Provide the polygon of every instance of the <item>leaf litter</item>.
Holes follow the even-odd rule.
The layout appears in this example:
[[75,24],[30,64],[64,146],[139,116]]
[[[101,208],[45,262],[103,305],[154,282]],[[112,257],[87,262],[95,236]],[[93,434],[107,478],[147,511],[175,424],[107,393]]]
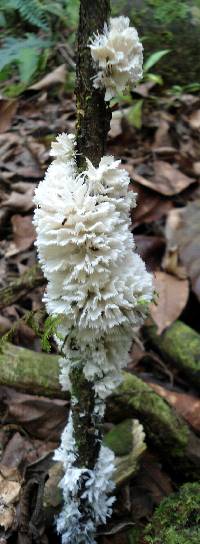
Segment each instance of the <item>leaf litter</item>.
[[[162,95],[157,97],[153,107],[146,100],[151,91],[152,83],[144,83],[135,90],[144,100],[140,114],[142,129],[131,126],[131,116],[126,114],[126,102],[120,110],[115,105],[107,152],[123,159],[123,165],[132,177],[131,189],[138,193],[138,206],[132,213],[132,227],[138,251],[143,257],[154,275],[156,302],[151,309],[151,317],[157,325],[159,335],[182,315],[187,324],[189,317],[187,309],[193,292],[199,300],[200,294],[200,270],[199,251],[200,243],[198,227],[200,209],[198,187],[200,172],[198,151],[199,147],[199,123],[200,99],[192,95],[172,96]],[[51,142],[58,132],[75,130],[75,98],[62,88],[66,70],[63,64],[27,91],[20,99],[11,101],[6,99],[1,101],[0,143],[1,147],[0,230],[0,290],[19,278],[35,264],[36,258],[34,247],[35,234],[31,224],[33,208],[32,200],[36,184],[43,175],[49,163],[49,150]],[[4,491],[8,499],[8,505],[4,499],[4,519],[0,518],[6,534],[16,528],[19,496],[25,470],[35,470],[37,483],[39,467],[47,467],[46,460],[58,443],[60,434],[66,420],[68,409],[68,401],[44,398],[33,393],[29,395],[1,385],[0,390],[1,422],[2,426],[0,433],[2,446],[1,457]],[[134,528],[130,524],[141,525],[151,517],[154,507],[177,486],[164,469],[157,454],[149,447],[143,457],[139,473],[132,481],[126,482],[120,490],[112,522],[99,539],[104,544],[108,542],[130,544],[135,538]],[[200,432],[199,403],[195,392],[178,379],[175,368],[165,368],[165,363],[153,352],[150,365],[148,349],[141,333],[133,349],[129,371],[138,373],[187,420],[196,432]],[[15,344],[25,346],[37,351],[42,349],[35,332],[21,318],[29,311],[41,310],[44,287],[37,284],[30,292],[23,289],[21,295],[2,308],[0,315],[0,335],[4,334],[18,320],[19,328],[12,340]],[[59,84],[59,99],[50,91]],[[43,476],[48,468],[41,468]],[[198,328],[198,318],[194,322]]]

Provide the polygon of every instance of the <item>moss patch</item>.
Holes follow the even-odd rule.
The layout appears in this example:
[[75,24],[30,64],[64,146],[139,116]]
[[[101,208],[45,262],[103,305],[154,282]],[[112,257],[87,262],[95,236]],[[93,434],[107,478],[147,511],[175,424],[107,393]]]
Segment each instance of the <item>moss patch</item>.
[[129,454],[133,448],[133,440],[132,429],[133,423],[132,419],[127,419],[113,428],[104,438],[104,444],[113,450],[116,456],[121,456]]
[[45,391],[45,395],[50,396],[57,396],[59,391],[59,396],[68,396],[60,394],[59,377],[58,356],[54,355],[50,355],[43,353],[39,353],[23,348],[14,345],[10,343],[6,343],[0,353],[0,361],[1,383],[8,386],[20,388],[22,390],[35,393],[36,394],[43,394]]
[[148,327],[147,332],[147,337],[149,338],[153,345],[161,354],[165,359],[175,365],[195,386],[200,386],[200,335],[191,328],[180,321],[177,321],[172,325],[159,337],[156,333],[156,327]]
[[124,372],[124,381],[118,389],[117,402],[120,404],[128,406],[130,410],[134,410],[131,414],[133,417],[138,416],[143,424],[146,433],[148,437],[159,449],[163,449],[163,445],[165,444],[165,450],[170,452],[170,456],[179,457],[183,457],[188,441],[188,428],[185,424],[175,413],[167,403],[158,395],[144,382],[139,378],[133,375]]
[[200,540],[200,483],[187,483],[180,488],[179,492],[170,496],[164,500],[156,510],[153,516],[152,521],[146,528],[144,542],[150,544],[199,544]]

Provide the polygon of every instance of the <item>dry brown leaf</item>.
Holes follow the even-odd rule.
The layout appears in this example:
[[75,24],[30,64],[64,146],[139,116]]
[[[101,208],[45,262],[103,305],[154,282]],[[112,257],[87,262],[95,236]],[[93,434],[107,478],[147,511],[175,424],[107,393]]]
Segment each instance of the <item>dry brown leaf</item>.
[[172,146],[171,141],[169,134],[169,131],[170,125],[168,121],[164,119],[161,119],[159,125],[158,129],[156,131],[154,139],[154,143],[153,147],[155,147]]
[[4,402],[8,411],[7,418],[7,422],[14,420],[17,424],[21,425],[29,434],[29,436],[33,436],[41,440],[50,441],[59,441],[59,437],[64,427],[68,410],[68,401],[50,399],[40,396],[24,394],[6,388],[2,391]]
[[162,217],[166,215],[172,207],[172,203],[170,199],[167,199],[160,195],[141,185],[134,183],[131,187],[132,190],[137,193],[137,206],[133,209],[132,214],[132,218],[133,226],[135,227],[143,223],[147,223],[158,220]]
[[198,109],[191,114],[189,118],[189,123],[192,129],[196,130],[200,130],[200,109]]
[[0,467],[0,526],[7,530],[12,527],[15,522],[16,513],[14,504],[18,501],[21,487],[21,479],[19,473],[16,468],[10,468],[1,464]]
[[65,83],[66,79],[66,65],[62,64],[47,75],[45,76],[39,81],[33,85],[32,85],[28,88],[31,90],[39,91],[45,89],[46,89],[56,84],[61,83]]
[[27,452],[31,449],[31,444],[29,440],[22,436],[19,432],[15,432],[12,437],[8,442],[4,450],[2,458],[2,463],[11,469],[12,468],[16,470],[17,466],[18,468],[22,462],[23,462]]
[[32,186],[33,190],[35,187],[36,186],[29,183],[30,182],[18,181],[20,182],[13,183],[12,187],[14,191],[24,194],[28,191],[29,191]]
[[172,210],[169,214],[166,226],[166,231],[168,242],[168,247],[172,246],[178,250],[181,264],[183,264],[192,283],[192,287],[198,298],[200,301],[200,221],[200,199],[198,199],[193,202],[191,202],[184,208]]
[[177,411],[181,416],[185,418],[190,425],[197,431],[200,432],[200,400],[195,397],[191,395],[174,391],[170,391],[167,389],[157,384],[148,382],[148,385],[157,393],[162,397],[168,401]]
[[186,279],[187,275],[186,269],[180,264],[178,244],[174,235],[179,225],[181,219],[180,216],[180,209],[174,208],[168,214],[166,223],[165,228],[165,235],[167,243],[166,248],[165,254],[162,263],[162,268],[167,272],[176,276],[180,279]]
[[131,510],[134,516],[134,521],[139,522],[150,517],[154,508],[161,502],[161,500],[172,492],[172,483],[169,476],[164,471],[161,467],[159,462],[155,455],[154,455],[147,450],[141,459],[141,464],[140,469],[134,480],[134,484],[131,490]]
[[154,161],[154,176],[152,179],[148,179],[145,177],[133,172],[133,178],[136,182],[140,183],[145,186],[150,188],[159,193],[167,196],[171,196],[179,193],[185,189],[190,185],[195,182],[195,180],[186,175],[176,168],[169,163],[164,161]]
[[42,173],[39,167],[36,162],[37,161],[31,160],[31,153],[24,151],[23,156],[21,153],[19,157],[20,162],[25,164],[24,166],[20,166],[17,162],[11,161],[7,162],[5,166],[9,173],[10,177],[14,177],[16,174],[21,177],[26,179],[30,178],[31,180],[33,179],[37,179],[41,177]]
[[11,219],[13,235],[13,246],[11,250],[11,247],[5,256],[12,256],[20,251],[23,251],[30,248],[34,241],[36,237],[36,235],[32,220],[32,216],[23,216],[15,214],[17,215],[13,215]]
[[5,334],[8,330],[9,331],[12,326],[12,322],[6,317],[2,315],[0,315],[0,336]]
[[149,92],[156,84],[155,82],[149,81],[138,85],[134,88],[134,92],[135,92],[139,95],[143,97],[145,97],[149,96]]
[[111,121],[109,134],[108,134],[111,139],[113,139],[117,137],[122,134],[122,127],[121,123],[122,117],[122,113],[120,110],[116,110],[118,111],[113,112],[113,115]]
[[35,185],[31,184],[29,189],[24,194],[13,191],[11,193],[8,197],[4,202],[2,202],[1,206],[4,207],[18,211],[23,212],[27,212],[33,209],[34,205],[33,203],[33,199],[35,187]]
[[188,280],[180,280],[173,276],[164,272],[156,272],[154,279],[154,287],[158,295],[157,304],[152,304],[150,309],[151,315],[158,328],[158,334],[161,334],[165,328],[166,328],[178,318],[185,307],[188,299],[189,291],[189,287]]
[[136,249],[139,254],[146,263],[149,270],[153,271],[159,268],[165,247],[165,241],[163,237],[157,236],[135,235],[135,239]]
[[193,170],[195,175],[200,176],[200,161],[197,161],[193,163]]
[[0,99],[0,132],[3,133],[7,131],[10,127],[13,118],[17,110],[18,105],[18,101],[16,100],[12,100]]

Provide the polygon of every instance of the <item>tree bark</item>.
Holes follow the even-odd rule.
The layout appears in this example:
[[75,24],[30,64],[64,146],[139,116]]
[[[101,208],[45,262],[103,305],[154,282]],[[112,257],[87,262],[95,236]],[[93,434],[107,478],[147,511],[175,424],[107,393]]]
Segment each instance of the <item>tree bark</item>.
[[[85,165],[85,157],[89,158],[95,166],[98,166],[100,160],[104,153],[105,149],[107,133],[109,129],[110,113],[108,107],[104,101],[104,92],[95,90],[93,86],[93,77],[95,72],[92,63],[91,53],[88,45],[90,37],[95,33],[102,31],[105,23],[108,19],[110,11],[110,4],[109,0],[96,0],[94,3],[89,0],[81,0],[80,5],[80,10],[78,34],[77,61],[76,86],[77,114],[77,165],[81,171]],[[94,416],[95,397],[93,384],[87,381],[84,375],[82,364],[71,370],[70,375],[72,387],[72,394],[78,402],[72,403],[72,414],[74,435],[77,448],[77,453],[76,466],[93,469],[96,463],[100,449],[101,437],[101,428],[99,417]]]
[[78,33],[78,38],[76,80],[77,118],[77,136],[78,166],[84,168],[85,161],[85,157],[89,158],[94,165],[98,166],[100,159],[105,153],[106,139],[110,124],[111,113],[109,108],[104,99],[105,91],[97,90],[93,87],[93,79],[96,72],[92,62],[90,50],[88,46],[89,40],[94,33],[102,32],[105,22],[107,22],[110,14],[110,0],[98,0],[94,1],[88,0],[81,0],[80,7],[80,15]]

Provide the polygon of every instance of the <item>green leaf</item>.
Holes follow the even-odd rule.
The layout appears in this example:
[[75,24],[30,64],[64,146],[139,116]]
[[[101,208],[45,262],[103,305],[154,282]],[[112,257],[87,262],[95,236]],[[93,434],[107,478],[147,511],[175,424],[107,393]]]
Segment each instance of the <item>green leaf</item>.
[[200,83],[196,82],[192,82],[194,83],[191,83],[185,86],[184,89],[187,92],[191,92],[189,93],[196,92],[200,91]]
[[18,83],[14,84],[10,84],[9,86],[5,87],[4,88],[4,96],[8,97],[9,98],[14,98],[18,96],[24,92],[27,87],[27,84],[21,83]]
[[20,59],[18,59],[19,69],[19,73],[21,82],[24,83],[28,84],[36,70],[37,70],[39,57],[38,53],[39,52],[34,49],[24,48],[23,50],[22,48],[20,55]]
[[6,19],[3,13],[0,13],[0,27],[3,28],[3,27],[6,28],[7,24],[7,23]]
[[169,91],[170,93],[175,94],[181,94],[184,90],[183,86],[177,85],[173,85]]
[[162,76],[161,76],[158,74],[148,73],[145,79],[149,81],[151,81],[159,85],[163,85],[163,80]]
[[0,6],[6,4],[5,9],[10,11],[17,10],[22,20],[27,22],[32,25],[42,29],[45,31],[48,31],[48,27],[46,17],[44,11],[43,5],[40,0],[0,0]]
[[70,28],[71,26],[76,28],[78,23],[79,10],[80,0],[68,0],[66,3],[66,10],[68,18],[68,23]]
[[134,105],[130,108],[128,109],[127,114],[127,118],[130,123],[136,128],[141,129],[142,125],[142,113],[143,103],[143,99],[139,99],[141,100],[137,100]]
[[57,329],[62,320],[62,317],[58,316],[48,316],[44,323],[44,330],[42,335],[41,336],[41,346],[44,351],[50,352],[51,350],[51,346],[50,339],[53,335],[57,333]]
[[151,55],[150,56],[144,64],[143,69],[144,72],[146,72],[153,66],[157,63],[158,63],[160,59],[170,52],[170,49],[166,49],[166,50],[157,51]]
[[123,92],[119,92],[118,94],[117,92],[116,100],[119,104],[120,102],[123,103],[132,104],[132,97],[130,93],[128,94],[124,94]]
[[[5,67],[9,67],[17,66],[20,80],[20,84],[27,85],[37,69],[40,56],[42,51],[49,47],[51,43],[50,40],[45,40],[40,38],[36,35],[29,33],[23,38],[17,38],[9,37],[5,39],[2,45],[1,51],[0,62],[0,80],[2,72],[5,70]],[[12,88],[10,97],[13,93],[16,95],[21,93],[16,89]]]
[[63,8],[58,2],[54,2],[56,3],[52,3],[45,5],[44,3],[43,7],[43,10],[48,13],[55,16],[65,23],[66,25],[68,21],[66,10],[65,12]]

